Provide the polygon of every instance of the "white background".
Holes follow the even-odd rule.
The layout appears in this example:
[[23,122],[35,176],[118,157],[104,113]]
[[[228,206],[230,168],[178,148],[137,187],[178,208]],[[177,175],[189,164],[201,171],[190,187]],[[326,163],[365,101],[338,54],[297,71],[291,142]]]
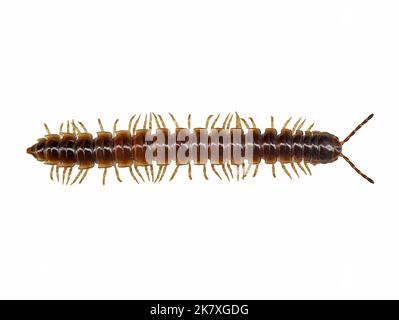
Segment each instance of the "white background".
[[[0,298],[118,298],[127,299],[150,298],[246,298],[262,299],[293,298],[399,298],[399,226],[397,161],[398,157],[399,9],[396,1],[7,1],[0,3],[0,98],[2,138],[0,188]],[[26,148],[45,133],[42,124],[45,120],[55,132],[61,122],[72,118],[82,120],[93,133],[98,130],[96,119],[100,116],[109,130],[117,116],[124,128],[132,113],[154,111],[164,114],[171,110],[183,124],[189,111],[193,114],[193,125],[202,126],[208,113],[236,111],[255,118],[259,127],[269,126],[269,115],[275,115],[277,127],[290,116],[303,116],[316,123],[315,129],[329,131],[343,138],[372,111],[376,117],[343,148],[356,164],[376,181],[375,186],[362,179],[341,159],[335,163],[313,168],[313,177],[306,176],[290,181],[278,166],[277,179],[272,179],[270,166],[262,165],[257,178],[238,183],[219,182],[215,175],[206,183],[199,168],[193,172],[194,180],[189,182],[185,170],[181,170],[173,183],[135,185],[127,170],[122,170],[122,185],[110,173],[106,187],[101,186],[101,170],[93,169],[84,184],[68,187],[49,181],[49,168],[26,154]]]

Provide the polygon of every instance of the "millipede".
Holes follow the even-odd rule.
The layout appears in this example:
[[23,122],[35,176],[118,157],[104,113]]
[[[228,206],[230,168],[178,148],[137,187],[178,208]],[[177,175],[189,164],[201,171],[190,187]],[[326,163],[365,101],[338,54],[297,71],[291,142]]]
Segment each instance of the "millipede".
[[[274,117],[270,117],[271,126],[263,131],[257,127],[253,117],[242,118],[237,112],[229,113],[226,117],[220,118],[221,114],[207,116],[204,127],[191,128],[191,114],[187,118],[187,127],[180,127],[173,113],[168,113],[175,128],[171,130],[166,126],[163,115],[152,113],[133,115],[130,119],[127,130],[117,130],[118,120],[114,121],[113,132],[106,131],[98,118],[99,130],[94,138],[82,122],[71,120],[61,124],[57,133],[52,133],[48,126],[44,124],[47,134],[26,150],[38,161],[50,166],[50,178],[67,185],[83,182],[90,170],[96,165],[103,170],[102,182],[105,186],[108,169],[113,168],[118,181],[122,182],[118,168],[127,168],[135,183],[148,182],[160,183],[164,178],[168,168],[173,162],[175,166],[168,180],[172,181],[181,167],[186,167],[188,178],[192,180],[192,166],[201,166],[204,179],[209,180],[207,171],[210,167],[213,174],[220,180],[244,180],[249,174],[255,178],[262,162],[271,165],[272,176],[276,178],[276,164],[279,163],[284,173],[292,180],[294,175],[299,178],[301,172],[305,175],[312,175],[309,165],[325,164],[334,162],[339,158],[344,159],[358,174],[371,183],[375,182],[359,170],[343,152],[342,148],[358,130],[372,118],[373,113],[361,123],[341,142],[337,136],[327,132],[313,130],[314,123],[302,132],[306,119],[300,118],[289,128],[292,117],[285,122],[280,131],[275,130]],[[75,176],[72,171],[76,165],[78,171]]]

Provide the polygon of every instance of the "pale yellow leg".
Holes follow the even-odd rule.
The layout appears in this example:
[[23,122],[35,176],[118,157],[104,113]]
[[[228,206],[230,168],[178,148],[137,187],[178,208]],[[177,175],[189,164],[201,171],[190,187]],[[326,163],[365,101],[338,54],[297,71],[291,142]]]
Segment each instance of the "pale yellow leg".
[[[71,123],[72,125],[74,135],[75,134],[77,134],[75,133],[79,134],[81,133],[79,128],[76,125],[73,119]],[[69,122],[68,120],[67,131],[69,130]],[[102,122],[99,119],[100,123]]]
[[258,172],[259,166],[259,164],[256,164],[254,172],[253,177],[257,177],[256,176]]
[[155,113],[151,113],[153,114],[158,130],[160,128],[160,124],[158,118]]
[[296,131],[297,132],[301,130],[306,121],[306,117],[299,126]]
[[302,171],[306,176],[307,174],[307,173],[303,167],[302,166],[300,162],[295,163],[298,165],[298,166]]
[[55,179],[53,179],[54,165],[52,165],[50,171],[50,179],[53,180]]
[[312,176],[312,173],[309,167],[307,162],[304,162],[305,167],[311,176]]
[[59,167],[57,164],[56,169],[56,174],[57,180],[59,183]]
[[107,172],[107,168],[104,168],[103,176],[103,180],[102,181],[103,185],[105,185]]
[[236,166],[236,171],[237,177],[237,181],[239,181],[239,167],[241,166],[237,165]]
[[68,173],[66,184],[67,186],[69,182],[72,174],[73,167],[70,167]]
[[275,164],[272,164],[272,174],[275,179],[276,177],[276,175]]
[[150,179],[148,167],[150,165],[147,165],[143,168],[145,168],[145,172],[147,177],[148,182],[150,182]]
[[218,115],[213,122],[211,126],[211,129],[214,129],[219,118],[221,114],[219,113]]
[[313,125],[312,123],[306,131],[311,131],[314,126],[314,122]]
[[188,164],[188,175],[190,180],[192,180],[192,169],[190,161]]
[[151,180],[153,183],[154,181],[154,171],[152,163],[150,166]]
[[135,134],[136,130],[138,126],[139,120],[140,122],[141,115],[140,113],[136,120],[133,126],[132,133],[133,134]]
[[143,129],[147,129],[147,114],[145,114],[144,125],[143,124]]
[[288,171],[284,163],[281,163],[281,166],[284,171],[289,177],[291,180],[292,178],[292,177]]
[[49,128],[45,122],[44,125],[46,131],[49,136],[51,133],[49,129]]
[[136,182],[138,185],[139,183],[139,182],[135,176],[133,170],[132,166],[129,166],[129,171],[131,175]]
[[230,173],[232,179],[234,179],[234,177],[232,169],[230,164],[228,161],[227,166],[227,167]]
[[285,129],[289,123],[292,119],[292,117],[291,117],[284,123],[286,124],[284,124],[282,129]]
[[249,173],[251,169],[252,165],[253,164],[249,164],[248,168],[247,169],[243,175],[243,179],[245,179]]
[[168,166],[169,165],[164,165],[163,167],[163,171],[160,178],[158,182],[161,182],[163,179],[167,170]]
[[188,129],[191,129],[191,114],[189,114],[187,120],[188,125]]
[[176,175],[179,168],[179,165],[176,165],[174,172],[172,174],[171,179],[170,177],[169,181],[172,181]]
[[116,119],[113,126],[113,135],[115,136],[117,129],[117,124],[119,120],[120,119]]
[[158,172],[156,177],[154,183],[157,183],[160,177],[163,170],[163,166],[162,165],[158,165]]
[[114,164],[115,172],[116,176],[118,181],[121,182],[122,182],[121,177],[120,179],[119,171],[116,164],[115,166]]
[[169,112],[169,114],[176,128],[179,128],[178,122],[176,120],[173,114]]
[[80,185],[86,177],[89,171],[89,169],[86,169],[82,177],[79,182]]
[[208,180],[208,177],[206,171],[206,164],[204,164],[203,167],[203,174],[205,179]]
[[100,131],[104,131],[104,127],[103,127],[101,119],[98,119],[98,123],[100,128]]
[[164,121],[161,115],[159,113],[158,116],[162,125],[162,128],[166,128],[165,122]]
[[135,120],[136,114],[134,114],[130,119],[129,121],[128,130],[130,132],[132,128],[133,122],[134,118]]
[[274,118],[275,117],[271,116],[271,128],[274,128]]
[[76,182],[79,178],[83,172],[83,169],[79,169],[79,171],[75,178],[70,185],[72,185],[76,183]]
[[249,129],[249,126],[247,122],[244,118],[241,118],[241,120],[244,124],[247,129]]
[[291,162],[291,166],[298,178],[300,178],[300,177],[295,167],[293,162]]
[[209,125],[210,120],[213,116],[214,115],[209,115],[206,120],[205,127],[207,130]]
[[251,121],[252,128],[256,128],[256,125],[254,119],[251,117],[249,117],[250,123]]
[[231,113],[229,113],[226,117],[223,123],[223,126],[221,126],[225,129],[229,118]]
[[87,129],[83,123],[79,121],[78,124],[79,122],[79,124],[82,128],[85,133],[89,132],[87,130]]
[[242,128],[241,123],[241,119],[237,112],[235,112],[236,118],[236,128]]
[[293,129],[292,130],[293,134],[294,132],[295,134],[297,127],[302,119],[301,116],[294,125]]
[[139,170],[137,165],[134,165],[134,168],[138,175],[141,179],[144,183],[145,181],[140,171]]
[[226,129],[229,130],[232,122],[232,120],[234,116],[234,114],[231,114],[230,119],[228,121]]
[[222,164],[222,169],[225,175],[228,180],[229,182],[230,180],[230,179],[227,172],[225,164]]
[[149,122],[149,129],[151,132],[152,128],[152,113],[150,113]]
[[216,169],[214,164],[211,164],[211,168],[212,170],[220,180],[222,180],[221,176],[219,174]]
[[64,184],[65,180],[66,172],[68,168],[69,167],[64,167],[62,175],[62,184]]

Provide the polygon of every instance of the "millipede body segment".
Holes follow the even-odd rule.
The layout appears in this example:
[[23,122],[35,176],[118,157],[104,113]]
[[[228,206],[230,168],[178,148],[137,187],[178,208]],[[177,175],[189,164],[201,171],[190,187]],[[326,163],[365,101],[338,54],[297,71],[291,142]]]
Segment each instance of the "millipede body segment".
[[[114,124],[113,132],[105,131],[99,119],[100,130],[94,137],[81,122],[77,124],[73,121],[61,125],[57,134],[51,133],[45,123],[47,134],[28,149],[27,153],[31,154],[39,161],[51,166],[50,177],[67,184],[81,183],[95,165],[103,169],[103,185],[106,180],[107,170],[114,168],[117,179],[121,181],[118,168],[128,168],[131,175],[137,183],[146,181],[159,182],[163,180],[168,167],[174,162],[175,168],[169,180],[173,180],[180,166],[187,166],[189,179],[192,179],[192,165],[202,166],[204,178],[208,180],[207,167],[208,163],[218,179],[245,179],[253,168],[252,176],[255,177],[262,162],[271,165],[272,175],[276,177],[276,163],[278,162],[288,177],[292,179],[291,170],[299,179],[299,171],[308,176],[312,174],[309,165],[325,164],[334,162],[341,156],[354,170],[369,182],[374,183],[371,179],[361,172],[342,152],[342,147],[373,115],[368,117],[350,133],[348,137],[341,141],[331,133],[312,130],[313,124],[303,131],[305,120],[299,119],[288,129],[291,118],[287,120],[279,132],[274,127],[274,120],[271,116],[271,127],[264,130],[259,129],[252,118],[241,118],[238,113],[226,115],[222,124],[218,126],[220,115],[207,117],[204,127],[191,129],[191,114],[187,120],[187,127],[180,127],[173,114],[169,114],[176,129],[168,129],[161,114],[150,113],[149,115],[135,115],[129,120],[128,130],[117,130],[118,119]],[[79,168],[77,174],[72,178],[73,167]],[[144,124],[139,127],[140,119]],[[146,179],[142,176],[145,172]]]

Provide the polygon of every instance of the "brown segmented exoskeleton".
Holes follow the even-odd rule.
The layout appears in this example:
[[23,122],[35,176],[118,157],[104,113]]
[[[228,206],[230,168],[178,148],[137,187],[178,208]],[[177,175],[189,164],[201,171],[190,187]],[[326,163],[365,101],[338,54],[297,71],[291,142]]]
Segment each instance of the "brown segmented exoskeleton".
[[[189,179],[192,180],[192,165],[201,166],[204,178],[209,179],[207,166],[210,165],[211,170],[218,179],[237,180],[245,179],[250,173],[255,178],[262,162],[271,165],[272,176],[276,177],[276,163],[279,162],[284,173],[292,180],[294,173],[299,179],[301,171],[304,175],[312,175],[309,165],[332,163],[341,157],[360,175],[371,183],[375,183],[357,168],[342,152],[342,146],[365,124],[372,118],[373,113],[360,124],[342,141],[332,134],[313,130],[313,123],[304,131],[306,120],[300,118],[289,128],[292,118],[285,122],[280,132],[275,129],[273,116],[270,120],[271,126],[263,131],[257,127],[253,117],[243,118],[236,112],[221,119],[219,114],[206,117],[205,127],[191,128],[191,115],[188,115],[186,127],[180,127],[174,114],[168,113],[176,129],[169,130],[162,116],[154,113],[131,116],[127,130],[117,130],[118,119],[114,122],[113,132],[105,131],[100,118],[98,121],[100,129],[95,138],[87,130],[82,122],[67,121],[65,128],[61,125],[57,134],[51,133],[48,126],[44,124],[47,134],[26,151],[40,161],[51,166],[49,178],[68,184],[82,183],[90,170],[96,165],[103,170],[103,185],[105,183],[108,170],[114,168],[117,180],[122,182],[118,168],[127,168],[136,183],[148,181],[159,183],[164,179],[168,166],[174,163],[175,167],[169,178],[170,181],[174,179],[180,167],[186,167]],[[72,171],[76,165],[79,172],[73,177]],[[139,126],[141,120],[143,125]]]

